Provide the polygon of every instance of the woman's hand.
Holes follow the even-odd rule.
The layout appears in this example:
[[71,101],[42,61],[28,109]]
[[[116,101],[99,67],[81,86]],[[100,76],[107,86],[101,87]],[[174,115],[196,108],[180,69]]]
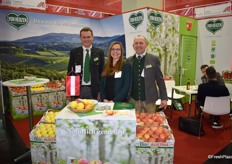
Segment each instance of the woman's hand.
[[110,100],[104,99],[103,102],[112,102],[114,101]]

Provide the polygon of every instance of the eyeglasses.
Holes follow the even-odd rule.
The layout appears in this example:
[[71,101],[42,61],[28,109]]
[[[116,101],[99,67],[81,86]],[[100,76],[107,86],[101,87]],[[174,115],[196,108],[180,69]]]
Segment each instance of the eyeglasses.
[[118,48],[112,48],[111,51],[117,51],[117,52],[122,50]]

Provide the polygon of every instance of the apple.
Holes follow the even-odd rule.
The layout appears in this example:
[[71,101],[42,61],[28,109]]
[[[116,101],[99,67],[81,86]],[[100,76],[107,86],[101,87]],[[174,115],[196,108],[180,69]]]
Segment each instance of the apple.
[[93,109],[94,105],[94,104],[85,103],[84,106],[85,109]]
[[103,163],[99,160],[93,160],[89,163],[92,164],[101,164]]
[[157,140],[154,138],[150,138],[149,137],[148,142],[155,142]]
[[156,127],[160,124],[157,122],[153,122],[150,124]]
[[158,137],[158,135],[154,134],[153,135],[152,133],[151,138],[157,139]]
[[70,108],[74,108],[72,109],[76,108],[77,104],[78,104],[77,101],[71,101],[70,104]]
[[143,138],[145,139],[143,140],[147,140],[151,137],[150,136],[149,134],[144,134]]
[[153,113],[147,113],[147,118],[152,118],[153,117]]
[[84,158],[82,158],[78,160],[77,164],[89,164],[88,160]]
[[164,130],[163,134],[167,137],[170,137],[171,133],[167,130]]
[[141,139],[143,135],[140,133],[136,133],[136,137],[139,139]]
[[153,120],[150,118],[146,121],[150,124],[152,124]]
[[81,110],[84,109],[85,105],[84,107],[84,103],[80,102],[81,103],[77,103],[76,108],[77,110]]

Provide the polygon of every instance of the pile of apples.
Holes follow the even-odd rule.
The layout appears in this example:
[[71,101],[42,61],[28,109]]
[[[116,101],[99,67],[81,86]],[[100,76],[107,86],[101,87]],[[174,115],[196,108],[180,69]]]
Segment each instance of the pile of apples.
[[87,111],[89,111],[93,109],[95,105],[93,100],[84,99],[82,100],[76,99],[78,100],[71,101],[69,105],[70,105],[70,109],[74,112],[82,112],[86,110]]
[[47,112],[46,113],[43,118],[45,122],[51,123],[55,123],[55,116],[60,112],[58,111],[51,110]]
[[164,124],[166,118],[164,117],[166,116],[158,112],[155,113],[136,113],[136,121],[138,125],[153,126],[157,126],[161,124]]
[[56,136],[56,129],[55,124],[41,123],[36,127],[35,131],[34,129],[34,134],[38,137],[46,137],[55,138]]
[[20,110],[28,110],[28,107],[26,106],[18,106],[17,109]]
[[161,125],[162,126],[149,126],[151,127],[145,126],[136,126],[136,137],[139,139],[144,141],[145,142],[165,142],[170,139],[171,139],[171,134],[172,134],[170,130],[168,128]]
[[145,142],[165,142],[171,138],[172,133],[168,125],[164,125],[166,124],[165,122],[166,118],[164,114],[161,112],[158,112],[154,113],[136,113],[136,120],[137,124],[136,129],[136,138],[137,138]]
[[33,85],[31,86],[31,90],[35,92],[41,92],[45,91],[45,89],[44,85],[38,84],[37,85]]
[[51,81],[45,84],[47,88],[54,89],[59,89],[63,86],[62,85],[65,85],[63,84],[64,82],[64,81]]
[[26,87],[10,87],[10,91],[16,93],[26,93]]

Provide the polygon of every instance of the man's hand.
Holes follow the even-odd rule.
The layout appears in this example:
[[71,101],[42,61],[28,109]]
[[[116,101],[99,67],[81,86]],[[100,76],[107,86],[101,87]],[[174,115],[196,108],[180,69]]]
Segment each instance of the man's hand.
[[165,110],[167,107],[167,100],[162,100],[161,103],[160,108],[163,108]]

